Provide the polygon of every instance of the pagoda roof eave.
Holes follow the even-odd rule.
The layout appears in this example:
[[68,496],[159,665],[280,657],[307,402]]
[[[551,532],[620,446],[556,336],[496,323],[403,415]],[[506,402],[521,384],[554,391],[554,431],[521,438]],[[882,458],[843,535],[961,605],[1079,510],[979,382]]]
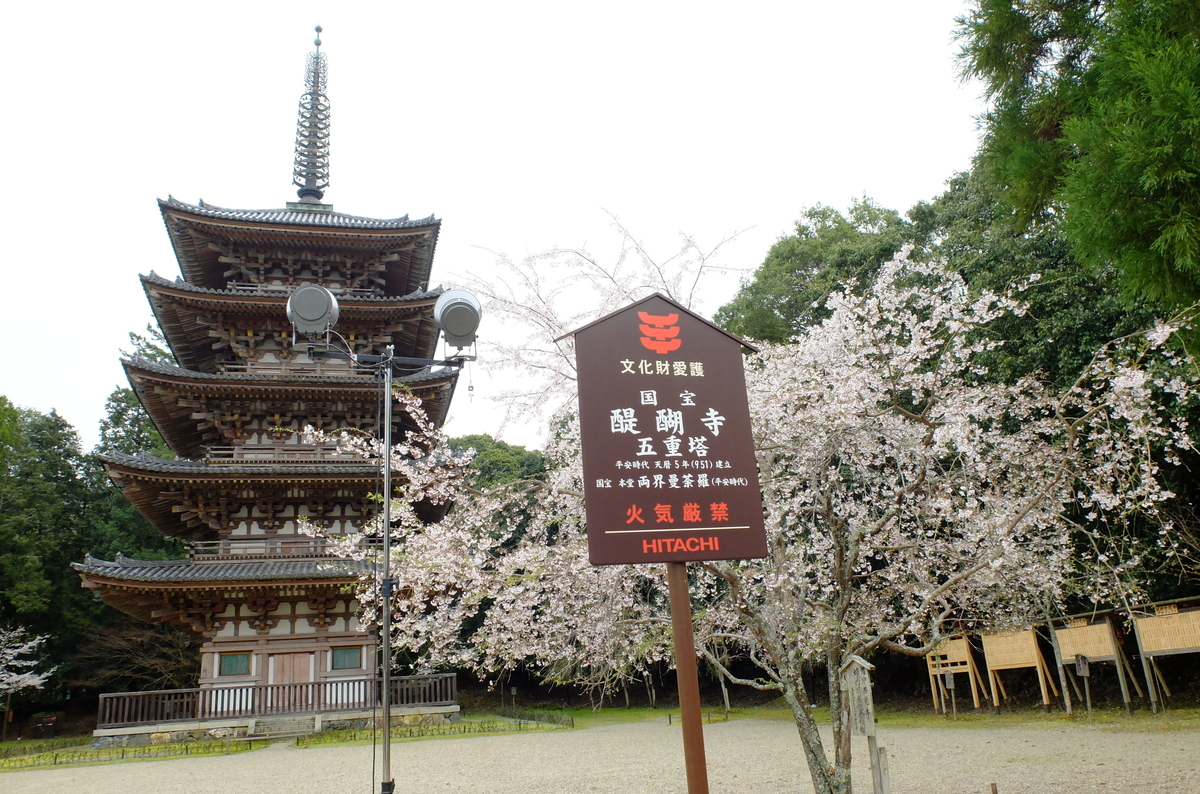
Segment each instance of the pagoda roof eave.
[[239,210],[222,208],[207,204],[192,205],[171,198],[157,201],[184,278],[193,283],[214,287],[225,284],[225,269],[212,245],[233,244],[253,248],[274,248],[291,250],[352,251],[364,258],[392,257],[385,278],[388,290],[400,290],[402,294],[424,287],[429,279],[440,223],[434,216],[413,221],[405,217],[390,219],[372,219],[325,211],[291,209]]
[[146,479],[178,479],[220,481],[225,480],[238,481],[250,479],[257,480],[283,479],[288,481],[325,480],[373,481],[379,468],[376,462],[323,464],[317,465],[299,464],[259,465],[236,463],[214,465],[202,460],[186,459],[167,459],[145,454],[134,455],[112,450],[95,455],[109,469],[128,475],[140,476]]
[[[183,457],[198,457],[204,454],[205,445],[212,442],[191,417],[191,412],[173,407],[171,392],[239,399],[274,398],[331,398],[355,401],[378,400],[380,384],[376,380],[359,376],[305,376],[246,373],[202,373],[165,363],[136,357],[121,359],[129,382],[142,405],[172,450]],[[428,417],[438,426],[444,425],[459,373],[446,369],[426,370],[395,378],[422,399]],[[394,431],[399,432],[412,424],[406,414],[399,412],[394,415]]]
[[418,219],[410,219],[408,215],[387,219],[370,218],[325,210],[285,208],[273,209],[240,209],[220,207],[203,201],[193,205],[170,196],[165,200],[157,200],[161,211],[173,210],[211,220],[235,223],[252,223],[295,227],[301,229],[331,229],[351,231],[400,231],[439,225],[441,221],[432,215]]
[[117,559],[111,562],[86,555],[84,562],[71,564],[75,572],[100,584],[135,586],[157,585],[199,587],[262,582],[296,584],[352,581],[371,568],[368,562],[332,557],[288,559],[225,560],[220,562],[198,562],[190,560],[136,560],[118,553]]
[[[152,273],[140,278],[148,302],[173,354],[184,367],[203,371],[215,368],[222,354],[213,347],[211,320],[204,319],[214,315],[251,316],[280,332],[290,327],[285,313],[289,292],[281,290],[254,292],[205,288],[181,280],[171,281]],[[350,323],[383,323],[393,327],[389,337],[399,356],[430,357],[436,349],[439,331],[432,319],[434,306],[443,290],[420,290],[401,296],[342,296],[339,301],[342,319]]]
[[126,558],[118,552],[116,561],[110,562],[87,556],[83,563],[71,563],[86,589],[90,589],[106,604],[146,622],[172,624],[196,636],[207,634],[204,624],[190,617],[180,605],[171,601],[178,597],[217,601],[216,609],[224,609],[220,602],[291,592],[297,594],[342,592],[367,570],[367,563],[335,558],[228,561],[214,564],[187,560],[145,561]]
[[[361,463],[249,465],[244,463],[211,464],[205,461],[186,459],[171,460],[144,454],[134,455],[111,450],[96,455],[108,475],[138,512],[164,535],[197,540],[215,539],[221,533],[203,522],[180,520],[179,501],[169,495],[185,489],[216,492],[224,489],[236,492],[248,488],[310,485],[316,488],[334,486],[341,488],[372,490],[378,481],[379,467],[378,462],[366,461]],[[449,503],[434,504],[427,500],[414,505],[420,518],[427,523],[439,522],[449,509]]]
[[[128,375],[133,371],[175,382],[194,382],[210,388],[218,388],[226,384],[244,394],[249,384],[267,391],[281,390],[290,392],[313,391],[375,392],[379,390],[379,384],[373,379],[357,375],[303,375],[290,372],[277,374],[266,371],[241,373],[203,372],[138,357],[122,357],[121,362]],[[418,372],[394,377],[395,382],[415,387],[434,388],[449,385],[459,374],[446,368],[436,370],[425,368]]]
[[[148,289],[150,285],[203,298],[210,298],[215,303],[228,303],[229,297],[248,303],[263,303],[265,299],[271,299],[270,304],[285,303],[289,293],[278,289],[266,289],[255,291],[240,289],[221,289],[202,287],[179,278],[171,280],[152,271],[140,276],[144,289]],[[389,309],[395,310],[434,304],[444,290],[441,286],[428,290],[418,290],[402,296],[353,294],[338,296],[338,304],[343,313],[357,309],[368,311],[373,315]]]

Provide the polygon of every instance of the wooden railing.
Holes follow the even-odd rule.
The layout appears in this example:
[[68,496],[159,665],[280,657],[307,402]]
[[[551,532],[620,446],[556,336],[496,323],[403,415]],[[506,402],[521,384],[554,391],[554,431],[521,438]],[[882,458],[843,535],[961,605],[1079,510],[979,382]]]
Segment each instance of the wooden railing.
[[371,463],[375,460],[350,452],[340,452],[335,445],[281,445],[262,445],[208,446],[205,459],[209,465],[238,464],[316,463],[321,462],[344,463]]
[[[101,695],[97,725],[103,728],[185,721],[268,716],[285,714],[366,710],[382,706],[380,679],[362,678],[303,683],[266,685],[220,686],[191,689],[105,694]],[[409,707],[454,705],[457,701],[456,674],[397,677],[391,680],[391,705]]]
[[367,378],[375,376],[375,371],[371,368],[353,365],[344,360],[335,360],[327,362],[299,363],[290,361],[284,362],[231,362],[220,364],[220,370],[226,374],[246,374],[267,376],[274,375],[319,376],[344,377],[350,376]]
[[255,558],[291,558],[302,557],[307,558],[328,556],[326,551],[327,541],[323,538],[315,538],[289,535],[277,536],[255,536],[248,539],[229,539],[217,541],[195,541],[187,544],[189,559],[195,562],[211,562]]
[[[227,286],[231,290],[247,292],[276,292],[289,294],[303,284],[284,284],[238,281],[230,281]],[[323,285],[336,295],[343,295],[351,299],[355,297],[370,297],[384,294],[381,290],[370,288],[358,288]]]

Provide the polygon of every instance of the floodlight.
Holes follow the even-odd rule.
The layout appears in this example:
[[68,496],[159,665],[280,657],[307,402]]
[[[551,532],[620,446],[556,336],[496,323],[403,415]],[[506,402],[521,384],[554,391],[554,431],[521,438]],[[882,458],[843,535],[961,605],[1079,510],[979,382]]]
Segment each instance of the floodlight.
[[287,316],[297,331],[307,334],[324,333],[337,323],[339,316],[339,307],[336,297],[327,289],[317,284],[305,284],[294,290],[287,302]]
[[434,308],[434,321],[443,332],[447,345],[462,348],[471,346],[475,341],[475,337],[482,314],[480,302],[473,294],[464,290],[455,289],[443,293],[438,299]]

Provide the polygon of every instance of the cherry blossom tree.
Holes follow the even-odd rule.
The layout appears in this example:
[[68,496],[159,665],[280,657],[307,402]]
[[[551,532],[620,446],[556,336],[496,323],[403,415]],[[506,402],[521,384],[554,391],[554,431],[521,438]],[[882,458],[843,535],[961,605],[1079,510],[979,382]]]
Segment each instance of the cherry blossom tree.
[[0,695],[10,695],[20,690],[40,688],[54,671],[52,669],[35,672],[38,662],[34,659],[24,658],[36,653],[46,637],[27,637],[25,630],[21,628],[0,628]]
[[[1023,311],[1015,295],[971,294],[957,275],[903,258],[885,265],[875,283],[859,297],[849,289],[831,297],[831,317],[788,345],[772,346],[746,361],[771,553],[768,559],[698,565],[692,577],[698,641],[707,659],[733,682],[781,693],[792,710],[817,792],[850,791],[850,730],[841,677],[851,657],[880,649],[921,656],[948,635],[967,629],[1016,627],[1036,620],[1044,603],[1059,603],[1069,589],[1109,600],[1136,592],[1148,552],[1126,528],[1131,520],[1156,521],[1169,494],[1158,483],[1158,461],[1189,445],[1181,409],[1195,398],[1196,364],[1177,347],[1178,331],[1195,318],[1188,315],[1105,346],[1073,387],[1058,393],[1031,377],[1010,385],[985,383],[976,359],[994,344],[981,330],[1004,313]],[[599,670],[636,669],[640,660],[666,658],[668,614],[656,566],[593,569],[586,564],[577,428],[569,402],[557,416],[558,431],[547,457],[551,475],[534,490],[526,534],[497,541],[489,553],[493,602],[471,640],[477,664],[525,663],[560,671],[567,657],[586,678]],[[828,752],[817,732],[802,670],[814,661],[825,666],[833,718],[833,745]],[[461,500],[449,523],[469,521],[482,531],[497,507],[512,504]],[[736,676],[721,656],[736,648],[762,671],[755,679]],[[1168,558],[1182,550],[1165,523],[1156,550]],[[546,336],[557,333],[545,310],[538,315]]]
[[[394,647],[437,661],[445,660],[448,638],[437,633],[431,626],[466,620],[468,607],[454,598],[465,591],[475,593],[479,588],[455,575],[470,569],[464,560],[441,561],[438,554],[447,541],[439,532],[430,533],[417,510],[419,504],[446,505],[464,490],[471,474],[472,451],[456,452],[449,448],[445,435],[429,419],[419,398],[397,383],[391,399],[413,426],[389,452],[388,461],[393,473],[394,492],[390,506],[393,578],[396,583],[392,630],[398,641]],[[330,554],[370,564],[363,566],[357,590],[361,622],[370,625],[378,622],[381,547],[378,542],[384,531],[382,510],[352,533],[332,532],[317,524],[301,520],[300,532],[325,538]],[[339,451],[382,462],[384,452],[381,440],[353,430],[327,432],[306,427],[301,434],[305,443],[336,445]],[[455,555],[469,548],[465,543],[455,546]],[[453,540],[465,540],[458,533]]]
[[[646,294],[658,291],[687,306],[693,304],[698,284],[715,272],[730,270],[718,261],[722,249],[736,234],[704,249],[689,235],[681,235],[678,249],[666,261],[657,260],[614,218],[622,245],[612,265],[581,249],[557,249],[516,262],[500,254],[492,276],[469,284],[493,320],[508,325],[480,358],[521,374],[508,380],[519,385],[502,397],[512,414],[549,413],[552,430],[545,476],[508,483],[484,493],[467,488],[470,456],[453,455],[412,398],[403,407],[419,426],[391,454],[399,488],[392,503],[393,570],[397,584],[393,613],[393,648],[416,661],[414,669],[444,665],[473,668],[492,680],[520,664],[538,669],[552,682],[580,684],[601,694],[640,678],[649,684],[649,667],[670,660],[665,573],[659,569],[593,568],[587,562],[577,424],[572,413],[575,361],[571,340],[559,338],[582,323]],[[334,554],[377,563],[381,521],[378,517],[351,535],[330,534],[316,525],[301,526],[304,532],[327,537]],[[379,458],[380,442],[354,433],[322,434],[308,429],[306,442],[331,442],[367,458]],[[424,526],[411,506],[422,499],[444,502],[461,493],[449,520]],[[376,620],[379,576],[364,572],[358,589],[364,623]],[[526,630],[532,609],[539,614],[535,630]],[[563,309],[573,305],[587,305],[583,312]]]
[[[1075,385],[1059,393],[1032,377],[1010,384],[986,383],[978,358],[996,343],[982,332],[990,321],[1021,309],[1018,284],[1011,294],[972,294],[956,274],[902,257],[885,265],[869,288],[834,293],[828,318],[787,345],[770,346],[746,361],[770,552],[766,559],[715,562],[692,566],[693,605],[699,651],[731,682],[780,693],[793,713],[814,787],[821,794],[850,793],[850,726],[842,673],[853,656],[883,649],[920,657],[951,633],[1027,625],[1071,591],[1099,600],[1133,597],[1150,558],[1177,560],[1187,551],[1161,513],[1169,494],[1159,483],[1159,466],[1190,445],[1183,410],[1196,399],[1197,369],[1179,339],[1196,317],[1189,313],[1103,347]],[[591,567],[587,561],[577,415],[570,393],[571,339],[560,339],[580,318],[562,318],[549,298],[528,304],[533,331],[517,364],[552,373],[545,388],[526,390],[526,399],[557,400],[545,477],[482,493],[463,493],[444,522],[424,528],[414,521],[398,529],[397,642],[432,664],[468,665],[486,673],[524,664],[554,679],[611,687],[670,657],[669,613],[660,566]],[[831,748],[818,735],[803,669],[814,662],[826,669],[833,731]],[[1155,549],[1126,529],[1133,520],[1162,523]],[[757,665],[757,676],[737,675],[726,660],[733,652]],[[451,499],[440,484],[418,486],[407,498],[430,491]],[[440,460],[432,445],[416,444],[427,464]],[[439,479],[437,465],[419,467],[420,477]],[[517,267],[528,286],[536,275]],[[393,463],[412,465],[408,452]]]
[[481,298],[490,327],[494,322],[501,330],[491,330],[480,344],[479,366],[514,384],[496,396],[508,419],[533,415],[545,418],[574,399],[575,359],[572,339],[562,337],[570,331],[656,291],[693,310],[707,286],[718,275],[744,271],[723,261],[726,246],[742,233],[730,233],[711,246],[701,245],[693,235],[680,233],[677,249],[666,258],[656,257],[611,213],[620,246],[610,262],[585,248],[556,248],[516,260],[500,252],[487,276],[468,274],[459,277],[465,287]]
[[[780,691],[793,711],[817,792],[850,791],[849,706],[840,680],[851,658],[879,648],[919,656],[959,630],[1029,626],[1043,603],[1060,603],[1067,588],[1083,589],[1099,602],[1135,593],[1146,552],[1126,528],[1133,517],[1154,522],[1169,494],[1159,485],[1156,452],[1170,457],[1189,444],[1180,408],[1195,398],[1196,364],[1168,345],[1183,323],[1166,324],[1104,347],[1074,386],[1058,394],[1030,377],[1011,385],[982,383],[974,359],[991,345],[978,330],[1004,313],[1022,310],[1013,296],[971,295],[956,275],[902,259],[884,265],[876,284],[860,298],[844,292],[831,298],[832,316],[790,345],[769,348],[747,364],[772,556],[762,561],[709,563],[703,568],[729,586],[727,596],[701,619],[709,636],[723,636],[747,650],[764,674],[760,679],[729,678],[751,686]],[[832,760],[827,756],[812,718],[801,665],[815,659],[825,663],[833,722]],[[1159,538],[1168,553],[1179,550],[1167,525]],[[1087,514],[1084,527],[1070,518],[1078,510]],[[1094,552],[1077,554],[1080,543]]]

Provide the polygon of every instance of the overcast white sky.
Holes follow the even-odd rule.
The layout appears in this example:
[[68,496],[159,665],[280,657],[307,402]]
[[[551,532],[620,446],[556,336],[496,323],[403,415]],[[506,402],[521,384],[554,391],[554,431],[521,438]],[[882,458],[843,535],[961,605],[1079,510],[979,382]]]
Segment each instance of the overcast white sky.
[[[3,291],[10,338],[0,391],[17,405],[60,413],[79,429],[86,449],[94,444],[105,397],[122,379],[117,350],[152,317],[136,277],[151,270],[172,278],[179,272],[153,199],[168,196],[238,208],[277,208],[296,196],[290,184],[296,110],[315,24],[322,24],[333,116],[332,179],[326,198],[339,211],[375,217],[438,215],[443,221],[432,282],[450,282],[450,273],[487,272],[497,250],[518,257],[557,246],[610,250],[617,244],[608,209],[654,252],[672,253],[681,230],[695,234],[703,247],[750,226],[721,259],[725,265],[753,268],[806,207],[820,202],[842,208],[861,194],[901,210],[939,193],[950,174],[968,167],[978,139],[979,89],[956,79],[952,33],[963,0],[869,0],[717,3],[695,2],[448,2],[434,3],[220,2],[198,3],[21,3],[4,16],[8,81],[4,116]],[[483,410],[491,386],[476,373],[474,402],[459,390],[448,433],[495,432],[498,414]],[[531,428],[511,428],[502,435],[515,443],[537,444]],[[729,297],[728,286],[699,307],[709,315]]]

